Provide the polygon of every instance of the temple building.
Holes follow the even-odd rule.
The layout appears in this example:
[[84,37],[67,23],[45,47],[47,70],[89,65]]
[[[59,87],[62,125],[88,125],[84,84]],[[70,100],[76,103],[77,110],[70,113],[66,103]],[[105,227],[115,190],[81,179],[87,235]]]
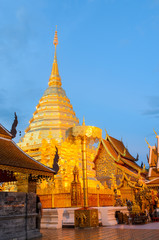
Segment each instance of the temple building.
[[149,166],[148,175],[147,177],[148,181],[146,183],[149,188],[156,189],[158,192],[159,186],[159,135],[154,131],[156,135],[157,141],[157,145],[153,146],[152,146],[146,141],[148,145],[149,151],[149,156],[147,156],[147,158]]
[[137,159],[136,159],[129,153],[128,149],[124,146],[123,142],[116,139],[108,135],[108,132],[105,139],[102,139],[99,145],[96,157],[95,157],[94,161],[96,173],[96,177],[102,184],[106,186],[106,185],[110,188],[115,187],[118,191],[120,196],[121,195],[122,196],[122,200],[126,201],[126,199],[133,200],[134,194],[134,190],[138,185],[140,180],[145,180],[146,174],[147,173],[145,169],[140,167],[136,163]]
[[[69,128],[79,126],[79,121],[75,113],[68,97],[63,89],[58,67],[56,50],[58,43],[57,31],[55,31],[55,35],[53,43],[55,46],[55,51],[53,64],[48,86],[39,102],[26,130],[18,145],[24,151],[39,162],[51,168],[53,168],[55,156],[58,160],[59,170],[55,178],[55,182],[44,181],[38,185],[37,193],[40,195],[43,203],[43,207],[49,208],[52,207],[63,207],[78,206],[82,205],[82,189],[83,185],[82,178],[82,155],[81,142],[78,138],[73,140],[66,139],[66,133]],[[88,206],[104,206],[113,205],[113,199],[114,189],[117,189],[123,199],[133,199],[133,194],[135,187],[138,187],[140,180],[145,179],[146,173],[145,168],[142,168],[137,165],[136,160],[128,151],[122,142],[106,134],[106,139],[100,139],[98,149],[88,143],[86,147],[87,163],[88,195]],[[76,195],[73,189],[76,189],[77,193]]]

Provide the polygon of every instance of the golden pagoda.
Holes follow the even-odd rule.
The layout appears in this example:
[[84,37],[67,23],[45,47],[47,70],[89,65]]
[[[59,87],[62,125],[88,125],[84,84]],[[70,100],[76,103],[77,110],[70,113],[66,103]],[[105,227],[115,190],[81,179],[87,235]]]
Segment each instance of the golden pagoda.
[[57,61],[56,50],[58,44],[57,31],[55,31],[55,35],[53,43],[55,46],[55,51],[54,58],[51,75],[49,79],[48,87],[45,91],[37,106],[29,125],[25,131],[25,135],[21,138],[19,146],[26,150],[29,149],[31,145],[37,147],[37,145],[41,144],[43,139],[50,141],[50,137],[56,140],[60,143],[62,139],[65,139],[65,132],[68,128],[79,124],[79,121],[76,116],[72,106],[62,86],[61,79],[59,74]]
[[[79,121],[74,112],[71,103],[62,87],[61,79],[59,74],[56,49],[58,44],[57,30],[56,29],[53,43],[55,46],[55,51],[53,65],[51,75],[49,79],[48,87],[45,91],[37,106],[29,125],[25,131],[25,135],[20,140],[19,147],[33,158],[49,167],[53,168],[54,158],[58,148],[59,160],[59,171],[55,178],[55,184],[53,185],[48,182],[44,182],[38,186],[37,192],[41,197],[44,207],[71,207],[71,184],[74,178],[73,174],[73,170],[76,165],[79,171],[79,178],[82,188],[82,167],[81,146],[81,142],[77,139],[73,141],[66,139],[66,132],[70,127],[79,126]],[[93,162],[96,152],[96,147],[88,145],[87,148],[87,168],[88,186],[89,204],[96,206],[96,200],[93,195],[99,192],[96,186],[100,186],[100,193],[106,195],[106,190],[95,177],[94,163]],[[107,194],[111,195],[111,191],[107,190]],[[109,196],[108,205],[110,205],[111,200]]]

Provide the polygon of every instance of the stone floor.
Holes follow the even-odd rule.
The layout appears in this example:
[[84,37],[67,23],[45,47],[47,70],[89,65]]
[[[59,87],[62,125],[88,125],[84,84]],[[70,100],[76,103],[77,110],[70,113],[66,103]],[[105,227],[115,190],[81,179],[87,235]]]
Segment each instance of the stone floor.
[[108,240],[159,240],[159,223],[148,223],[150,224],[140,225],[119,225],[108,227],[90,228],[86,229],[82,229],[66,228],[55,230],[42,229],[41,232],[43,235],[42,239],[41,237],[35,240],[55,240],[53,239],[60,240]]

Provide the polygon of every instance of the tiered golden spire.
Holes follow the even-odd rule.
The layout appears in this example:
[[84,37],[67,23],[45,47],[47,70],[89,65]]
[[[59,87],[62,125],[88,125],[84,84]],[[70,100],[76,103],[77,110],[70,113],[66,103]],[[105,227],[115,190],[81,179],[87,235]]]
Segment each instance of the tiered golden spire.
[[57,28],[57,25],[56,28],[53,44],[55,45],[55,48],[54,59],[53,63],[51,75],[49,81],[49,86],[61,86],[61,79],[59,75],[58,66],[57,61],[56,48],[58,44]]

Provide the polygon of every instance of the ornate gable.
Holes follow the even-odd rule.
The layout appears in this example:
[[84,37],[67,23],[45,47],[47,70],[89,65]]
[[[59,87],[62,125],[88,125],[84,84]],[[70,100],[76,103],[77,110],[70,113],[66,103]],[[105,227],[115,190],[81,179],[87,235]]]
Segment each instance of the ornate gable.
[[113,159],[106,150],[101,141],[100,149],[99,147],[98,153],[96,157],[95,165],[96,173],[96,177],[99,181],[103,183],[107,180],[110,179],[112,174],[116,174],[115,173],[116,168],[115,163]]

